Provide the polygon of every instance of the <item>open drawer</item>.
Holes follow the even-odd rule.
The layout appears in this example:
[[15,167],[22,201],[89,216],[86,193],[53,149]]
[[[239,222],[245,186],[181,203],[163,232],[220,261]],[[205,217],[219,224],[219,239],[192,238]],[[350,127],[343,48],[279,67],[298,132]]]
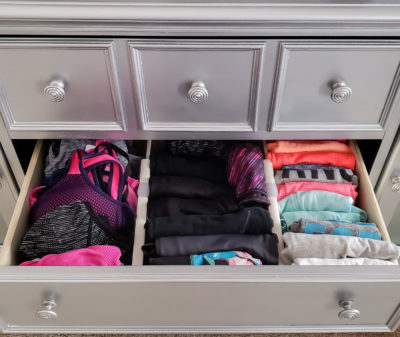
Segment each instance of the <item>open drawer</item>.
[[[146,214],[145,186],[139,198],[134,253],[134,266],[112,267],[14,267],[16,250],[27,225],[29,213],[29,192],[39,185],[43,169],[44,155],[43,141],[39,141],[34,151],[0,257],[0,315],[0,327],[5,332],[33,333],[96,332],[156,333],[161,332],[223,332],[238,333],[242,332],[371,331],[387,331],[396,329],[400,316],[400,275],[398,266],[263,266],[259,267],[191,266],[141,266],[139,245]],[[352,143],[356,157],[356,173],[359,177],[359,205],[369,214],[369,219],[378,225],[384,240],[390,240],[384,223],[359,150],[356,143]],[[339,301],[353,301],[353,308],[360,310],[361,316],[354,320],[342,320],[337,314],[344,309],[339,306]],[[146,159],[142,161],[141,183],[144,187],[149,178],[149,158],[152,146],[149,141]],[[278,222],[276,199],[271,198],[271,213]],[[38,316],[39,310],[47,310],[43,316],[54,317],[47,319]],[[266,160],[266,170],[271,170]]]

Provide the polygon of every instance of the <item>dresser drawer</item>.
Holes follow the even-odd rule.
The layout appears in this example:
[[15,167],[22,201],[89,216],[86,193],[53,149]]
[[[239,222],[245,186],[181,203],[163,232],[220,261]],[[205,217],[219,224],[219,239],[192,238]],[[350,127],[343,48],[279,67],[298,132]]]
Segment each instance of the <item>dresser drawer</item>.
[[264,49],[269,48],[265,41],[205,40],[150,40],[129,40],[129,45],[134,86],[136,90],[135,96],[144,131],[254,131],[256,120],[259,89],[261,78]]
[[16,134],[31,131],[120,131],[125,130],[125,121],[123,104],[120,92],[114,42],[110,40],[93,39],[89,40],[76,39],[72,40],[62,39],[58,40],[34,39],[20,39],[16,40],[2,39],[0,43],[0,109],[7,127],[12,134]]
[[385,42],[353,41],[313,41],[281,41],[279,48],[279,62],[275,85],[275,91],[270,129],[278,131],[284,130],[301,131],[346,131],[379,132],[385,129],[394,95],[398,88],[399,77],[400,43],[392,41]]
[[[137,266],[108,267],[15,267],[15,253],[27,225],[29,212],[29,191],[40,183],[45,148],[40,140],[35,149],[17,204],[0,259],[0,296],[3,300],[0,304],[0,327],[6,332],[45,332],[49,333],[78,332],[124,332],[128,333],[187,332],[252,332],[371,331],[388,331],[396,328],[400,312],[398,308],[400,301],[400,274],[397,266],[344,266],[340,267],[324,266],[263,266],[259,267],[191,266],[142,266],[134,261]],[[356,158],[356,172],[359,177],[359,206],[367,211],[370,221],[377,223],[385,240],[390,241],[358,147],[353,143]],[[362,315],[356,320],[342,320],[337,315],[344,309],[338,305],[342,300],[353,301],[353,309],[358,309]],[[140,181],[145,184],[149,177],[149,159],[143,161]],[[145,215],[139,208],[135,234],[144,224]],[[271,213],[276,222],[277,200],[271,197]],[[47,319],[38,317],[37,312],[45,309],[48,316],[57,314],[57,318]],[[148,142],[147,158],[157,147],[157,142]],[[43,307],[43,300],[55,302],[55,306]],[[268,177],[271,168],[266,159],[265,167]],[[145,195],[139,202],[146,204]]]

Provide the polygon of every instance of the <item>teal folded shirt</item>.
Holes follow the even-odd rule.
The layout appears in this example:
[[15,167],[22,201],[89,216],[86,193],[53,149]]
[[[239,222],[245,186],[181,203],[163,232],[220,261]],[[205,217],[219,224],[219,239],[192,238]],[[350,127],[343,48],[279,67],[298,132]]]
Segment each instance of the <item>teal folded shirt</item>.
[[367,217],[366,212],[359,208],[354,206],[352,197],[342,195],[337,193],[326,191],[314,190],[316,191],[300,191],[290,195],[278,202],[281,217],[282,229],[286,232],[287,227],[301,218],[305,218],[313,220],[341,220],[353,222],[361,222],[366,221]]
[[343,212],[321,211],[293,211],[285,212],[281,214],[281,223],[283,232],[286,232],[288,226],[302,218],[313,220],[335,220],[355,222],[365,222],[367,219],[367,215],[363,210],[357,209],[363,212]]
[[353,198],[349,196],[344,196],[340,194],[332,192],[319,190],[313,191],[299,191],[288,196],[279,201],[279,209],[280,213],[295,211],[322,211],[345,212],[351,213],[364,212],[353,205]]

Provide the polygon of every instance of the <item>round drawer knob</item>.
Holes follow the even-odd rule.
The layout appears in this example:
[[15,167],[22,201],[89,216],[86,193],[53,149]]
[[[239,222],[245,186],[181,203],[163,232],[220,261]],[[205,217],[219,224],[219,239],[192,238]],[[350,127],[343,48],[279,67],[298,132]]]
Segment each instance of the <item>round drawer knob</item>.
[[57,304],[53,301],[44,300],[42,303],[42,307],[45,309],[39,310],[36,313],[39,318],[48,319],[55,319],[57,318],[57,314],[53,309],[56,305]]
[[63,80],[57,79],[58,80],[53,80],[49,85],[45,87],[44,92],[49,100],[53,102],[58,102],[62,101],[65,97],[65,91],[64,89],[65,85]]
[[351,88],[346,85],[346,83],[342,82],[337,82],[332,85],[331,99],[336,103],[342,103],[348,100],[351,96],[352,92]]
[[352,308],[353,304],[353,301],[340,301],[338,305],[344,309],[338,313],[338,317],[341,319],[347,319],[351,320],[356,319],[360,317],[360,311]]
[[206,88],[204,83],[200,81],[199,81],[192,83],[192,85],[188,92],[189,97],[192,102],[195,103],[201,103],[205,102],[208,98],[208,92]]
[[399,176],[392,178],[392,191],[395,192],[400,192],[400,176]]

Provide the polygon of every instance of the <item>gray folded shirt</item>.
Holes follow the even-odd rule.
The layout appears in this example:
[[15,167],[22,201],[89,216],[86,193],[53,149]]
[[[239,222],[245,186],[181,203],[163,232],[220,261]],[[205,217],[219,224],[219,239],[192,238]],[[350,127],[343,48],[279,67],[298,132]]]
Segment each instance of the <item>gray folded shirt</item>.
[[285,247],[282,251],[282,262],[286,264],[290,264],[297,258],[331,258],[335,259],[342,258],[357,258],[361,257],[374,259],[391,260],[398,259],[400,255],[398,246],[390,242],[348,236],[330,235],[322,234],[318,235],[286,232],[283,236]]
[[332,168],[305,169],[275,170],[275,184],[281,184],[286,182],[303,181],[323,182],[332,183],[337,183],[358,185],[358,178],[351,169],[343,168],[337,168]]

